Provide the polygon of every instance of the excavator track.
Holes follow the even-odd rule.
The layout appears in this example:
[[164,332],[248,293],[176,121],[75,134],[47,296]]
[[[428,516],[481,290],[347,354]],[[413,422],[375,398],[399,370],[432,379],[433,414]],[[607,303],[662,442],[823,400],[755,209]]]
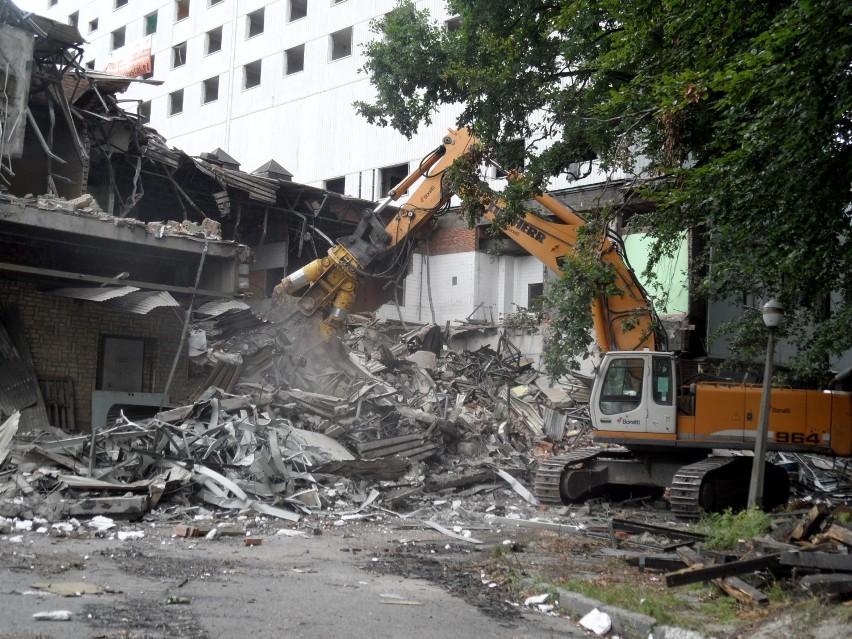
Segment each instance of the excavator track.
[[672,513],[679,519],[699,519],[703,505],[701,504],[702,489],[708,474],[718,470],[732,463],[735,458],[727,457],[710,457],[701,461],[684,466],[677,472],[672,480],[670,495],[670,502]]
[[599,448],[594,447],[578,449],[565,454],[550,457],[539,462],[534,482],[534,494],[541,503],[562,504],[561,492],[560,488],[562,476],[567,467],[586,462],[594,458],[604,451]]
[[[673,514],[680,519],[698,519],[703,511],[710,512],[720,512],[728,508],[738,510],[746,506],[750,477],[753,465],[753,458],[745,456],[725,457],[712,457],[684,466],[677,471],[671,482],[670,501]],[[762,498],[762,508],[769,510],[786,502],[789,497],[789,478],[785,470],[771,463],[767,463],[764,472],[764,490]]]

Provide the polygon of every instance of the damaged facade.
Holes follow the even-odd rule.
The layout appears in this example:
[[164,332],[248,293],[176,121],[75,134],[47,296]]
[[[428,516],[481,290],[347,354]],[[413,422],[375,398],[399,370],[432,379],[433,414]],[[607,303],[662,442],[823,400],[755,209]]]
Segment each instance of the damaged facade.
[[4,82],[8,98],[3,111],[2,193],[0,197],[0,301],[2,307],[0,412],[7,416],[22,408],[24,426],[44,425],[48,411],[55,424],[83,431],[105,409],[101,401],[118,406],[124,393],[128,403],[153,404],[188,396],[196,384],[183,349],[187,306],[207,299],[264,298],[288,270],[325,252],[331,239],[353,229],[366,203],[291,181],[288,171],[272,160],[248,174],[218,148],[197,158],[167,146],[163,138],[121,107],[121,94],[133,80],[90,71],[82,65],[82,38],[76,28],[19,11],[13,3],[0,3]]
[[[297,181],[368,200],[379,200],[433,150],[459,114],[455,108],[439,108],[431,125],[422,127],[410,140],[390,129],[371,125],[353,113],[352,102],[372,99],[368,75],[357,72],[364,65],[363,44],[373,37],[369,23],[393,9],[396,0],[381,0],[371,3],[261,0],[253,3],[161,0],[123,3],[64,0],[46,10],[52,19],[77,23],[87,39],[85,64],[102,71],[133,60],[139,51],[147,51],[151,76],[163,84],[134,84],[125,95],[139,101],[139,111],[174,145],[196,155],[217,145],[252,168],[273,157],[293,172]],[[522,309],[534,307],[556,275],[507,238],[497,248],[484,227],[470,229],[453,214],[442,217],[435,232],[418,246],[395,300],[377,311],[381,317],[415,323],[464,321],[495,322]],[[548,190],[580,213],[612,204],[622,204],[631,197],[629,176],[606,176],[596,173],[580,181],[555,180]],[[677,263],[660,268],[671,275],[664,283],[671,319],[702,334],[704,310],[689,299],[685,264]],[[452,29],[454,19],[443,0],[425,0],[417,4]],[[648,251],[640,239],[628,238],[631,252],[639,261]],[[691,253],[691,245],[683,240],[682,263]],[[689,341],[690,330],[678,330],[678,341]],[[492,166],[488,175],[499,185],[501,181]]]

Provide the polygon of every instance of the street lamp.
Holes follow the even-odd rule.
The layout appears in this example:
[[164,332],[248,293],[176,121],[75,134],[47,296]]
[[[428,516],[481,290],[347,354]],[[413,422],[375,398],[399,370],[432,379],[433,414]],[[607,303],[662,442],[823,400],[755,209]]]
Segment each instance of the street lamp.
[[768,331],[767,349],[758,427],[756,434],[753,464],[747,505],[749,509],[755,506],[762,507],[763,502],[765,463],[770,405],[770,399],[775,340],[775,332],[783,320],[784,309],[781,303],[773,299],[762,306],[762,317]]

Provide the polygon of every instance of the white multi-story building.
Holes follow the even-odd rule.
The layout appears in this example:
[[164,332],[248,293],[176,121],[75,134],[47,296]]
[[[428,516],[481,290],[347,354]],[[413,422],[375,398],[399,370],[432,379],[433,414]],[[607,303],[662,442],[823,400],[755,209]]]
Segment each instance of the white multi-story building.
[[[354,111],[355,100],[370,101],[374,95],[368,76],[359,70],[365,65],[364,46],[373,36],[370,23],[392,9],[397,0],[30,0],[44,3],[43,13],[56,21],[74,23],[87,41],[82,60],[87,68],[117,72],[134,65],[151,65],[149,75],[160,84],[135,84],[126,92],[127,110],[138,110],[174,146],[195,156],[221,147],[249,172],[273,159],[292,173],[294,181],[369,200],[377,200],[435,147],[448,127],[454,126],[457,109],[445,107],[409,141],[391,129],[370,125]],[[415,254],[399,306],[384,306],[380,314],[415,322],[473,319],[496,320],[525,306],[544,292],[549,273],[539,260],[519,250],[495,255],[484,250],[483,236],[445,218],[428,255]],[[418,0],[417,6],[428,10],[435,21],[451,22],[443,0]]]
[[[142,112],[171,145],[194,155],[222,148],[249,172],[273,159],[293,174],[294,181],[375,201],[438,144],[446,129],[453,125],[457,111],[446,107],[410,141],[391,129],[370,125],[354,111],[353,102],[374,97],[368,76],[360,70],[364,63],[363,47],[373,36],[369,23],[392,9],[396,0],[42,0],[44,14],[55,20],[75,24],[88,43],[84,48],[83,65],[96,70],[110,70],[134,58],[138,64],[148,50],[153,61],[151,77],[163,84],[135,84],[126,93],[126,109]],[[400,304],[401,316],[408,321],[443,321],[467,318],[494,319],[530,303],[531,297],[541,294],[546,273],[538,259],[522,254],[497,257],[476,249],[476,241],[446,242],[428,258],[415,256]],[[417,3],[439,21],[450,19],[443,0],[425,0]],[[397,318],[396,309],[386,307],[382,313]]]

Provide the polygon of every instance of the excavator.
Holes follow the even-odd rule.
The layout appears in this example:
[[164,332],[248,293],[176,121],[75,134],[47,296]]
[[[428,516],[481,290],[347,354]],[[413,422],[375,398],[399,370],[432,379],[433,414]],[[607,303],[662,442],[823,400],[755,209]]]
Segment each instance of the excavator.
[[[600,248],[600,256],[614,272],[618,294],[598,297],[593,305],[594,333],[602,357],[592,384],[589,409],[596,445],[540,461],[534,483],[536,497],[544,503],[571,503],[614,488],[668,490],[673,515],[692,520],[703,512],[745,507],[753,458],[735,452],[754,449],[762,387],[723,381],[681,381],[678,354],[665,351],[665,334],[648,296],[625,259],[621,239],[611,231]],[[365,210],[353,234],[340,238],[327,254],[284,278],[274,291],[272,302],[316,321],[324,340],[338,332],[355,306],[364,307],[364,299],[378,299],[367,292],[372,274],[387,267],[388,256],[428,227],[427,223],[445,209],[454,194],[445,180],[447,168],[467,153],[482,152],[478,140],[466,129],[450,130],[438,146],[372,210]],[[840,391],[783,389],[772,389],[767,450],[846,456],[852,455],[852,394]],[[544,193],[535,198],[547,213],[549,219],[528,213],[503,232],[556,273],[577,244],[577,232],[585,220],[556,198]],[[761,504],[768,510],[789,500],[789,477],[785,468],[767,462]],[[383,223],[381,213],[417,183],[416,188],[388,223]],[[493,222],[503,203],[497,199],[489,203],[485,217]]]

